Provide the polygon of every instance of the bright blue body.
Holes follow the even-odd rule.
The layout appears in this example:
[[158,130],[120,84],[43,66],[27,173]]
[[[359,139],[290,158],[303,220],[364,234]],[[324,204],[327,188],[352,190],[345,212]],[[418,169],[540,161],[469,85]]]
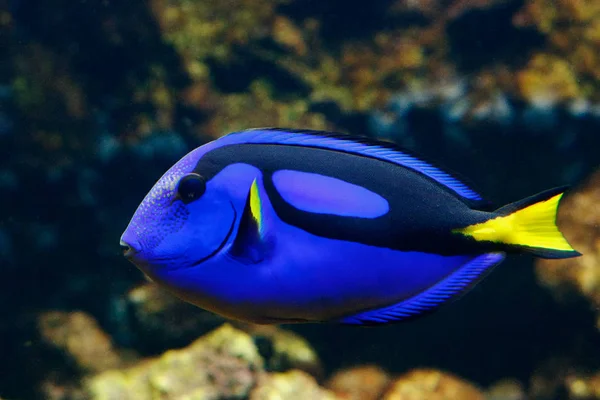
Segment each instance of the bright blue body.
[[[472,257],[466,256],[444,256],[415,252],[403,252],[315,236],[280,221],[270,207],[265,210],[267,223],[274,236],[266,238],[275,242],[265,261],[255,265],[249,265],[228,256],[227,250],[232,244],[232,238],[221,254],[192,269],[180,269],[157,277],[174,288],[186,288],[191,300],[202,307],[234,318],[249,319],[256,321],[291,320],[327,321],[362,310],[376,308],[410,298],[433,285],[456,270]],[[245,200],[245,195],[234,199],[241,216]],[[199,294],[194,288],[204,288]]]
[[[193,304],[231,318],[261,323],[335,321],[347,323],[383,323],[414,316],[434,309],[473,284],[503,258],[503,254],[486,251],[453,236],[450,229],[486,219],[490,214],[473,208],[481,200],[478,195],[445,173],[398,151],[319,135],[264,130],[227,136],[191,152],[162,177],[138,209],[121,241],[132,249],[131,260],[154,280]],[[206,180],[206,191],[196,200],[185,204],[178,199],[177,184],[185,175],[194,173]],[[306,160],[311,153],[305,153],[296,160],[288,155],[276,161],[279,153],[294,151],[290,146],[331,151],[323,157],[315,152],[314,164]],[[338,159],[348,165],[339,170],[357,175],[371,171],[371,176],[349,182],[336,172]],[[251,157],[262,143],[286,146],[267,151],[254,162]],[[253,181],[258,189],[257,207],[250,208]],[[324,193],[322,203],[314,196],[320,192]],[[250,143],[258,147],[235,147]],[[386,191],[395,193],[393,199]]]

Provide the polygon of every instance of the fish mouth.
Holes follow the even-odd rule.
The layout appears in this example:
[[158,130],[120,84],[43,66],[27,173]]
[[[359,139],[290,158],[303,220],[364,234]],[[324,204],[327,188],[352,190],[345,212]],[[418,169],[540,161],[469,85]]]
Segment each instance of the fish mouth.
[[199,265],[203,263],[216,255],[223,250],[223,249],[229,241],[233,233],[237,219],[237,212],[233,203],[230,200],[230,204],[234,213],[231,225],[227,234],[225,238],[217,248],[212,252],[206,256],[197,261],[193,263],[190,267],[194,267]]
[[137,251],[134,247],[122,240],[120,240],[120,245],[122,252],[124,256],[125,257],[129,259],[134,256],[137,252]]

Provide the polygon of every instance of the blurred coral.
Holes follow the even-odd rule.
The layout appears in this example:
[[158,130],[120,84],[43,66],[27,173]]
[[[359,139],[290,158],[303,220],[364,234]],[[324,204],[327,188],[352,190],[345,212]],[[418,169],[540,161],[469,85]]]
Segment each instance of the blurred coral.
[[486,400],[527,400],[527,395],[523,386],[520,382],[512,379],[504,379],[494,384],[486,391],[485,396]]
[[334,392],[340,399],[355,400],[375,400],[380,399],[391,381],[389,374],[376,365],[366,365],[338,371],[332,376],[325,385],[330,390]]
[[[176,346],[184,346],[201,335],[216,328],[225,321],[222,317],[186,303],[154,284],[146,283],[135,288],[128,293],[129,314],[126,319],[132,325],[128,328],[133,332],[134,337],[130,339],[137,349],[166,349]],[[231,321],[232,325],[250,335],[264,360],[266,370],[271,371],[286,371],[292,369],[302,370],[318,378],[322,377],[323,371],[318,356],[307,341],[298,335],[291,331],[268,325],[253,325]]]
[[581,257],[562,260],[537,260],[536,265],[536,273],[540,282],[560,296],[575,290],[590,300],[595,309],[600,308],[600,206],[600,170],[588,179],[585,184],[567,197],[562,203],[559,211],[558,222],[566,237],[577,251],[583,254]]
[[264,363],[250,336],[226,324],[196,341],[186,348],[179,350],[170,350],[158,358],[146,360],[134,367],[126,369],[107,371],[89,379],[86,384],[91,399],[152,399],[156,398],[167,399],[195,398],[200,399],[245,398],[264,373]]
[[591,400],[600,398],[600,373],[590,376],[572,376],[566,379],[566,386],[568,394],[568,398],[571,400]]
[[552,53],[555,60],[549,64],[556,64],[558,68],[564,70],[560,65],[568,65],[569,73],[558,72],[558,76],[554,74],[553,79],[560,79],[561,74],[564,81],[563,86],[570,86],[573,75],[581,89],[579,95],[591,98],[595,101],[600,101],[598,93],[600,86],[600,2],[593,0],[559,0],[555,1],[535,0],[528,0],[520,14],[515,15],[514,20],[517,25],[524,26],[534,26],[541,32],[548,36],[549,42],[547,52]]
[[281,372],[293,369],[303,371],[318,379],[322,379],[324,372],[319,357],[313,348],[304,338],[290,330],[283,329],[279,327],[270,325],[257,325],[241,323],[234,323],[238,328],[243,330],[251,335],[261,355],[265,361],[265,368],[269,371],[274,371]]
[[254,81],[250,86],[247,93],[232,94],[221,96],[214,101],[217,106],[212,119],[205,127],[206,131],[214,136],[220,136],[225,132],[231,132],[252,127],[280,126],[303,127],[309,129],[326,129],[332,126],[323,116],[317,113],[310,112],[308,102],[300,99],[281,102],[274,99],[272,86],[263,81]]
[[559,103],[575,99],[582,95],[578,83],[578,78],[573,69],[573,64],[556,56],[545,54],[536,54],[530,61],[524,70],[519,71],[517,78],[520,92],[524,99],[534,104],[539,104],[547,107]]
[[[158,21],[164,40],[172,45],[183,62],[192,86],[198,86],[200,95],[184,98],[184,102],[191,107],[205,108],[212,118],[202,128],[212,136],[217,137],[225,133],[250,127],[271,126],[299,126],[317,129],[326,127],[323,116],[309,113],[308,102],[297,97],[287,100],[275,99],[274,93],[280,88],[272,88],[268,74],[263,77],[256,75],[244,64],[256,61],[264,63],[267,70],[271,69],[266,61],[258,59],[251,46],[271,39],[292,53],[302,57],[307,53],[302,31],[289,19],[275,13],[277,6],[287,1],[246,0],[234,3],[228,1],[200,3],[187,0],[171,1],[156,0],[151,2],[151,8]],[[219,68],[229,75],[222,88],[208,83],[218,77]],[[236,64],[241,64],[239,74],[228,72],[227,68],[235,68]]]
[[[267,37],[272,32],[268,29],[275,23],[274,12],[277,5],[285,2],[285,0],[254,0],[207,2],[200,3],[189,0],[153,0],[149,3],[165,35],[165,39],[175,47],[185,60],[192,64],[194,60],[205,60],[210,57],[226,59],[233,56],[232,49],[234,45],[245,45],[257,39]],[[195,71],[200,69],[188,63],[188,71]],[[195,76],[205,78],[206,75]]]
[[[536,274],[540,283],[551,290],[555,297],[567,303],[571,302],[576,294],[589,300],[591,308],[596,311],[596,328],[600,330],[600,316],[597,312],[600,308],[600,206],[600,171],[597,172],[565,198],[559,210],[558,223],[567,238],[576,250],[582,253],[581,257],[562,260],[536,260]],[[531,389],[536,398],[553,399],[558,388],[568,392],[570,399],[595,399],[600,397],[600,381],[597,374],[590,377],[589,368],[578,367],[578,363],[571,360],[555,360],[547,366],[533,375]]]
[[120,355],[114,347],[109,336],[101,330],[96,321],[88,315],[82,312],[73,312],[69,313],[56,311],[50,311],[39,316],[38,323],[40,335],[47,345],[63,351],[66,356],[70,357],[81,371],[87,373],[94,373],[117,367],[121,364]]
[[224,322],[223,318],[182,301],[157,285],[150,283],[145,283],[129,291],[127,295],[127,303],[128,317],[121,323],[130,323],[129,329],[134,337],[128,340],[135,343],[136,348],[151,349],[155,351],[159,349],[165,350],[176,345],[186,345],[199,336],[216,328]]
[[383,396],[383,400],[420,400],[424,399],[433,400],[484,400],[484,396],[481,391],[471,384],[456,377],[450,374],[439,371],[426,369],[418,369],[409,372],[396,379],[387,393]]
[[249,400],[303,400],[307,399],[316,400],[335,400],[337,397],[332,393],[320,387],[312,376],[304,372],[297,370],[293,370],[283,373],[275,373],[262,377],[257,387],[250,393]]
[[566,390],[566,382],[570,377],[574,376],[575,368],[575,361],[569,358],[555,356],[550,359],[545,360],[538,365],[533,372],[528,385],[528,397],[532,399],[547,400],[553,400],[562,397]]
[[396,0],[392,10],[403,11],[417,11],[430,18],[435,18],[433,17],[448,19],[455,18],[468,11],[473,9],[490,7],[490,6],[501,3],[506,3],[510,0],[458,0],[443,2],[432,0]]

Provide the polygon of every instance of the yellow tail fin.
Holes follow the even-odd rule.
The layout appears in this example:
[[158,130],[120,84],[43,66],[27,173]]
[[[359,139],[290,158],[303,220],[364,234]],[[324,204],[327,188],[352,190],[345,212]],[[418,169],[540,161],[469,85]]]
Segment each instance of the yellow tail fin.
[[501,208],[494,213],[495,217],[485,222],[454,230],[454,232],[471,237],[477,241],[493,242],[517,248],[543,258],[567,258],[581,255],[572,248],[559,230],[556,224],[556,216],[559,204],[564,192],[564,187],[547,191]]

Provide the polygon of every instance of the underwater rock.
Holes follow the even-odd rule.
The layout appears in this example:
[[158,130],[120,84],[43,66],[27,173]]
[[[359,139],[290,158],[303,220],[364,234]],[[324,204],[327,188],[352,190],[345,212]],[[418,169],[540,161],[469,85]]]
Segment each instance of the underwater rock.
[[213,137],[218,137],[227,132],[232,132],[253,127],[277,126],[296,127],[306,129],[333,129],[333,124],[327,121],[323,114],[310,111],[310,103],[305,99],[296,99],[283,102],[275,99],[274,90],[266,81],[254,81],[245,93],[234,93],[220,96],[216,101],[218,105],[213,114],[212,118],[204,127],[204,131]]
[[391,380],[389,375],[382,369],[375,365],[365,365],[340,371],[334,374],[324,386],[335,393],[339,398],[350,400],[378,400],[387,388]]
[[600,373],[590,376],[572,376],[567,378],[566,383],[566,387],[569,400],[589,400],[600,399]]
[[[152,399],[158,397],[165,399],[196,398],[201,399],[247,399],[253,389],[252,399],[269,399],[298,392],[298,398],[333,399],[333,395],[318,386],[317,379],[324,375],[318,357],[306,341],[294,333],[271,326],[257,326],[239,323],[240,329],[224,324],[180,350],[169,350],[157,357],[139,360],[134,353],[116,351],[109,337],[99,329],[95,320],[83,313],[48,312],[39,317],[40,334],[47,346],[61,351],[76,368],[76,376],[71,372],[68,365],[58,366],[60,374],[51,373],[40,382],[40,390],[47,399]],[[149,329],[148,335],[166,334],[166,338],[155,340],[165,344],[183,343],[182,338],[201,333],[217,321],[214,317],[208,322],[197,314],[209,314],[158,290],[152,290],[150,285],[145,285],[132,291],[130,295],[137,302],[139,315],[144,325],[136,326],[135,331]],[[186,315],[197,320],[185,326]],[[168,324],[173,321],[177,329],[159,326]],[[169,317],[175,312],[180,313],[174,320]],[[136,338],[133,346],[140,350]]]
[[129,343],[134,343],[136,348],[144,352],[162,352],[169,348],[187,345],[200,336],[218,327],[224,322],[223,318],[194,306],[179,299],[153,283],[145,283],[129,291],[126,298],[129,326],[128,330],[134,337],[129,339]]
[[[583,254],[581,257],[562,260],[536,260],[536,275],[541,284],[551,289],[558,298],[563,298],[574,291],[589,299],[595,309],[600,308],[600,206],[600,171],[596,171],[583,186],[565,198],[559,210],[558,221],[561,230],[576,250]],[[600,329],[600,319],[597,325]]]
[[120,355],[114,347],[110,338],[98,325],[92,317],[82,312],[70,312],[50,311],[38,316],[38,327],[40,335],[47,345],[61,351],[72,360],[82,373],[94,373],[117,367],[121,364]]
[[160,398],[165,400],[186,398],[193,399],[245,399],[264,374],[264,362],[250,336],[226,323],[214,331],[200,338],[184,349],[168,351],[159,357],[143,361],[131,368],[103,372],[87,380],[85,384],[90,399],[102,400],[117,399],[121,400],[134,399],[139,400]]
[[530,103],[537,106],[550,108],[557,104],[564,103],[569,100],[578,99],[582,95],[572,63],[552,55],[546,54],[535,54],[524,69],[518,72],[517,77],[518,86],[522,97]]
[[261,378],[259,384],[250,394],[249,400],[304,400],[308,399],[313,400],[334,400],[338,398],[331,392],[325,389],[321,388],[313,377],[306,373],[298,370],[292,370],[284,373],[273,373]]
[[276,45],[278,54],[308,58],[302,30],[287,17],[276,13],[277,7],[286,1],[246,0],[233,5],[227,2],[213,2],[199,3],[187,0],[166,1],[162,0],[152,0],[149,5],[158,23],[163,40],[171,45],[181,60],[188,79],[188,87],[180,93],[167,92],[171,98],[171,108],[178,101],[193,109],[198,109],[206,113],[207,119],[199,124],[194,129],[215,138],[225,133],[250,127],[271,126],[293,126],[317,129],[325,127],[323,115],[309,112],[309,103],[303,96],[293,95],[284,100],[277,94],[283,91],[296,90],[298,84],[290,73],[279,67],[277,61],[259,56],[272,44]]
[[87,400],[87,395],[76,382],[62,382],[57,379],[45,379],[40,386],[40,391],[42,394],[44,400]]
[[486,400],[527,400],[527,396],[522,384],[519,381],[511,379],[506,379],[498,382],[494,384],[485,392],[485,396]]
[[[345,12],[333,19],[315,3],[301,5],[286,1],[247,0],[236,3],[152,0],[149,4],[101,7],[97,16],[81,5],[70,9],[55,0],[50,21],[65,21],[57,26],[36,20],[40,2],[34,2],[30,13],[22,10],[13,17],[7,10],[11,36],[13,74],[11,86],[18,112],[33,122],[34,134],[22,144],[37,147],[48,163],[67,162],[81,151],[90,153],[99,134],[92,109],[106,116],[112,135],[131,144],[158,131],[184,128],[192,137],[215,136],[242,128],[271,125],[311,128],[330,126],[334,118],[326,112],[315,112],[311,106],[330,101],[346,113],[364,113],[384,106],[396,93],[409,96],[412,102],[438,107],[448,95],[430,95],[438,89],[453,92],[453,81],[462,82],[466,97],[449,108],[466,119],[505,118],[508,97],[537,102],[543,94],[558,92],[559,99],[571,98],[591,111],[598,100],[598,18],[598,6],[591,1],[546,3],[539,0],[529,0],[517,16],[514,1],[496,0],[410,1],[400,0],[353,12]],[[521,50],[520,57],[499,57],[513,47],[496,39],[497,32],[483,24],[468,25],[480,16],[504,29],[512,29],[506,42],[518,42],[524,26],[530,26],[552,39],[548,49],[542,47],[543,41],[530,43],[536,51]],[[457,25],[468,29],[493,30],[480,40],[492,40],[494,46],[470,49],[474,53],[485,53],[490,60],[470,65],[465,75],[459,60],[477,58],[450,44]],[[105,54],[128,55],[119,68],[95,68]],[[343,23],[362,19],[364,13],[373,13],[373,22],[345,34]],[[68,28],[81,14],[87,23],[78,37],[72,37]],[[552,79],[543,81],[548,70]],[[19,36],[21,29],[29,35]]]
[[[599,103],[600,72],[600,2],[593,0],[559,0],[555,1],[535,0],[525,2],[523,9],[512,18],[517,26],[528,27],[535,27],[538,31],[547,36],[544,52],[553,56],[547,56],[547,61],[557,67],[556,71],[552,72],[550,81],[561,92],[575,96],[581,96]],[[538,71],[538,78],[543,78],[548,68],[543,68]],[[576,91],[563,91],[568,87],[576,86],[580,89]]]
[[418,1],[406,0],[396,0],[391,11],[401,11],[406,12],[417,11],[424,16],[431,18],[438,18],[453,19],[458,17],[468,11],[474,9],[483,9],[502,2],[506,2],[506,0],[457,0],[444,2],[440,2],[435,0],[422,0]]
[[[227,2],[208,2],[200,3],[188,0],[152,0],[150,3],[151,9],[158,22],[167,42],[171,43],[186,60],[191,63],[198,60],[202,61],[212,57],[226,59],[233,56],[233,47],[237,45],[245,45],[255,40],[267,37],[270,33],[270,27],[275,17],[275,9],[283,0],[244,0],[234,4]],[[194,71],[194,67],[189,66],[190,71]]]
[[[131,324],[127,329],[133,336],[129,340],[140,353],[153,353],[165,351],[169,348],[185,346],[200,336],[220,326],[225,320],[224,318],[184,302],[153,283],[145,283],[130,291],[127,296],[128,320]],[[323,376],[323,369],[317,354],[306,340],[293,332],[275,326],[246,324],[230,320],[231,325],[249,334],[264,360],[266,371],[286,371],[292,369],[302,370],[319,379]]]
[[574,360],[562,357],[553,357],[547,360],[538,365],[531,375],[529,383],[528,397],[532,399],[547,400],[553,400],[566,397],[566,390],[565,383],[568,377],[572,375],[573,365],[575,365]]
[[481,391],[471,384],[451,374],[434,370],[424,369],[418,369],[409,372],[401,376],[394,381],[389,389],[382,398],[384,400],[419,400],[423,399],[434,400],[484,400],[485,398]]
[[275,371],[280,372],[294,369],[305,372],[320,380],[324,374],[323,368],[317,354],[308,342],[304,338],[293,332],[276,326],[268,325],[258,325],[233,322],[234,325],[250,334],[261,355],[265,361],[265,367],[267,371]]

